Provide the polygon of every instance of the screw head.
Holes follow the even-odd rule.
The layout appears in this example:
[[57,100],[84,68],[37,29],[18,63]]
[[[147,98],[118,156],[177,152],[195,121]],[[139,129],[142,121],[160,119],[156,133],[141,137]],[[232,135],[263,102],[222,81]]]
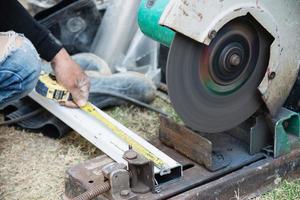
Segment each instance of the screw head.
[[288,128],[289,126],[289,122],[288,121],[284,121],[283,124],[284,128]]
[[130,193],[130,191],[128,190],[122,190],[120,193],[121,196],[128,196]]
[[271,72],[268,76],[269,79],[271,80],[275,78],[276,74],[275,72]]
[[241,62],[241,58],[238,54],[234,54],[230,57],[230,61],[229,59],[231,65],[236,66],[238,66]]
[[151,8],[154,4],[156,0],[148,0],[146,6],[147,8]]
[[125,155],[125,158],[131,160],[138,158],[137,157],[137,153],[133,151],[127,151]]
[[216,37],[217,33],[215,30],[212,30],[208,35],[209,39],[214,39]]

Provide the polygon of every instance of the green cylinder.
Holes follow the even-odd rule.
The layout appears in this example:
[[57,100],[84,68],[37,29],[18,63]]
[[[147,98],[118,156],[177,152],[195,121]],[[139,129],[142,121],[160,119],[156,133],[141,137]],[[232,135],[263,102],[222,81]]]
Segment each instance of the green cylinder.
[[141,30],[144,34],[159,42],[164,45],[169,47],[174,37],[175,33],[176,32],[174,32],[168,28],[159,25],[159,20],[163,12],[169,1],[170,0],[141,0],[141,3],[138,12],[138,23]]

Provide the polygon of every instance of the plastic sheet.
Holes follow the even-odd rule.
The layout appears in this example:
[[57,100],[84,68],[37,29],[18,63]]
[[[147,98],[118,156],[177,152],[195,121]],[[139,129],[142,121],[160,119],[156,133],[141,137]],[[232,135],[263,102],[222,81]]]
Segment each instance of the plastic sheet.
[[120,65],[116,67],[117,71],[123,72],[126,71],[134,71],[139,72],[144,74],[149,78],[154,81],[156,85],[160,82],[160,69],[158,69],[158,64],[159,50],[160,44],[155,41],[151,39],[146,36],[138,29],[134,37],[124,58]]
[[121,61],[124,56],[137,29],[136,15],[140,0],[132,0],[128,1],[120,0],[113,0],[107,8],[106,13],[105,13],[101,24],[98,30],[92,46],[91,51],[97,55],[105,60],[109,65],[113,72],[115,72],[115,65]]

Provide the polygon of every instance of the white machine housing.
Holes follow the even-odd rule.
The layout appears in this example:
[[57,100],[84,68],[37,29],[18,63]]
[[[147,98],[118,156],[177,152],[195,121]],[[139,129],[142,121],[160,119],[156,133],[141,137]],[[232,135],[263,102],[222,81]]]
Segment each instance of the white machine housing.
[[[212,33],[217,32],[227,23],[235,18],[249,14],[253,16],[274,38],[274,40],[270,48],[270,57],[268,67],[264,77],[258,88],[262,95],[262,97],[271,114],[275,115],[288,96],[298,75],[300,64],[300,0],[207,0],[171,0],[162,15],[159,23],[164,26],[168,27],[175,31],[185,35],[201,43],[209,45]],[[270,78],[271,72],[275,77]]]

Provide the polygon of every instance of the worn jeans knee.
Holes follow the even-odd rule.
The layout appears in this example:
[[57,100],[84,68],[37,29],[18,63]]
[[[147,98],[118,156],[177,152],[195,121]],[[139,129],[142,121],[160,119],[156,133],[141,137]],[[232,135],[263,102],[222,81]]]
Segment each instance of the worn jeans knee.
[[21,44],[17,46],[17,48],[12,47],[8,49],[11,52],[6,52],[6,57],[0,63],[0,109],[6,106],[10,102],[21,98],[25,96],[32,91],[35,86],[37,81],[40,74],[40,70],[41,64],[39,56],[37,52],[32,44],[28,39],[23,36],[17,36],[22,38]]

